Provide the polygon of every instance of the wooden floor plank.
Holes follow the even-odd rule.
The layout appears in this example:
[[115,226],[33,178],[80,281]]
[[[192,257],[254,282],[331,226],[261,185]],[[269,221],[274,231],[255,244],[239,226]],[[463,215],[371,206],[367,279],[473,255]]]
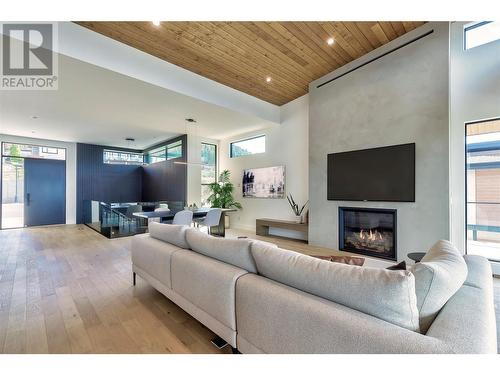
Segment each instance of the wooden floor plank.
[[[231,353],[230,346],[219,350],[209,342],[216,335],[205,327],[139,277],[135,288],[131,283],[130,238],[109,240],[85,226],[68,225],[0,231],[0,352],[7,353],[207,353]],[[300,242],[277,238],[260,237],[249,231],[228,230],[227,237],[246,236],[273,242],[279,246],[311,255],[332,254],[331,250],[305,244]],[[498,336],[500,341],[500,279],[494,279],[495,296]]]

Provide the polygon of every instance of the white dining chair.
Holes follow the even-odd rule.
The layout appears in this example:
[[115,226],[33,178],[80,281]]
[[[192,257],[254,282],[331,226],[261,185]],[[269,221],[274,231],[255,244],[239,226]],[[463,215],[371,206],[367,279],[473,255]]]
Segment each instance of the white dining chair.
[[176,213],[173,219],[172,224],[177,225],[186,225],[190,226],[192,224],[193,216],[193,212],[190,210],[183,210]]
[[[160,207],[155,209],[154,212],[163,212],[170,211],[168,207],[168,206],[166,207]],[[160,223],[161,222],[161,218],[157,217],[158,218],[150,218],[148,221],[148,223],[152,222],[156,222]]]
[[211,208],[207,213],[205,217],[197,219],[193,219],[196,225],[197,223],[198,227],[203,226],[207,227],[207,231],[209,235],[211,232],[210,228],[214,226],[218,226],[220,222],[222,211],[220,208]]

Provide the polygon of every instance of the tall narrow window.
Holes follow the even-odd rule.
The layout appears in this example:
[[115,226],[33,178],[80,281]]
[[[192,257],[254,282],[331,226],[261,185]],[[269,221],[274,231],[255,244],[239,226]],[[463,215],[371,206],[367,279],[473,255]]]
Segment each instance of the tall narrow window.
[[202,207],[209,207],[210,205],[207,200],[210,195],[210,191],[209,184],[217,182],[217,146],[213,144],[202,143],[201,152],[201,165],[202,163],[201,172],[201,203]]
[[466,158],[467,223],[467,253],[484,256],[492,260],[500,261],[500,119],[495,120],[472,123],[466,125],[466,145],[467,149]]

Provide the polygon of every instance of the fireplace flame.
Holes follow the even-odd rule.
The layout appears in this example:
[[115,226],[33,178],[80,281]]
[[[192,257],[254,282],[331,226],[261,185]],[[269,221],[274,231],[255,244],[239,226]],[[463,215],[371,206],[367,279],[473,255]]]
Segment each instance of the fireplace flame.
[[384,239],[381,233],[376,230],[374,232],[371,228],[369,231],[365,230],[362,229],[359,234],[359,238],[362,240],[366,240],[373,241],[382,240]]

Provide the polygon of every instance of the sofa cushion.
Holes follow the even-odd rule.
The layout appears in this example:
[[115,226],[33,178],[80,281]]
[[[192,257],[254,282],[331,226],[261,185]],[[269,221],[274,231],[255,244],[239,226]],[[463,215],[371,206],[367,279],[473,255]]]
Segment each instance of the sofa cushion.
[[230,239],[213,237],[194,228],[189,228],[186,232],[186,239],[191,249],[196,252],[221,261],[244,269],[255,274],[256,270],[254,259],[251,254],[250,247],[251,241],[246,239]]
[[194,305],[208,314],[227,327],[236,330],[235,306],[235,292],[236,282],[239,277],[247,273],[245,270],[205,256],[196,253],[191,251],[181,251],[174,254],[172,258],[172,289],[177,293]]
[[357,310],[413,331],[419,331],[419,323],[414,280],[412,273],[408,271],[394,271],[329,262],[287,250],[275,248],[260,244],[251,247],[256,264],[258,273],[268,278],[306,292],[329,300]]
[[171,255],[177,251],[185,251],[176,246],[154,238],[152,238],[149,234],[133,235],[131,245],[132,261],[133,265],[139,268],[162,283],[166,287],[171,288]]
[[488,260],[484,257],[476,255],[464,255],[464,259],[466,263],[468,272],[467,273],[467,277],[464,284],[467,285],[482,289],[491,287],[491,283],[493,274],[492,273],[491,266]]
[[446,303],[458,290],[463,284],[467,277],[467,267],[463,257],[453,245],[449,241],[441,240],[433,245],[420,262],[411,267],[411,271],[415,277],[415,281],[417,300],[417,304],[420,316],[420,326],[422,334],[426,332],[441,309]]
[[148,226],[149,232],[152,237],[157,239],[174,245],[185,249],[189,249],[189,245],[186,241],[186,231],[189,227],[188,226],[167,224],[162,224],[154,222],[150,222]]

